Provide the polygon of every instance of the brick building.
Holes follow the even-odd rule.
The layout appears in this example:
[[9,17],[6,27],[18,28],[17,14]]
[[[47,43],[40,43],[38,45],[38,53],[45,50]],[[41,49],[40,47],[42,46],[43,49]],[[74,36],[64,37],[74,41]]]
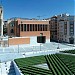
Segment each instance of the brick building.
[[45,35],[47,39],[50,39],[50,25],[48,20],[35,20],[25,19],[17,18],[14,18],[10,19],[7,21],[8,25],[7,29],[8,27],[7,31],[8,29],[8,36],[20,37],[24,37],[27,36],[25,37],[37,36],[41,34],[39,33],[43,33],[44,37]]

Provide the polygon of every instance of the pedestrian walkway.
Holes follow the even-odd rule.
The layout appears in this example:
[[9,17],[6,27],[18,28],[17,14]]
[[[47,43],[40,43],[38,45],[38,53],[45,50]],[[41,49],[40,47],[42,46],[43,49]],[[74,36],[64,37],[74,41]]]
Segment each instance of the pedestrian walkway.
[[0,63],[0,75],[16,75],[13,63],[10,61],[6,62],[4,62]]
[[[11,62],[13,60],[17,58],[29,57],[34,56],[42,55],[49,54],[59,53],[59,51],[70,50],[71,50],[75,49],[75,47],[70,46],[66,45],[53,42],[51,43],[42,44],[40,48],[40,45],[33,46],[27,45],[13,46],[8,47],[4,48],[2,48],[4,47],[0,48],[0,61],[3,63],[0,63],[0,75],[15,75],[15,73],[13,65]],[[57,49],[58,45],[59,44],[60,49]]]
[[13,62],[11,61],[10,67],[8,75],[16,75]]
[[0,63],[0,75],[8,75],[9,69],[10,69],[10,65],[11,61],[7,61],[9,62],[4,62]]

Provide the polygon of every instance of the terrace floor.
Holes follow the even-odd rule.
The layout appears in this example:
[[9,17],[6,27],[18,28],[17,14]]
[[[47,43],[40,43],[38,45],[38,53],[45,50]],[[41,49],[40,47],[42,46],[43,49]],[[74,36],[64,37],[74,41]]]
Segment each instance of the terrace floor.
[[[41,44],[41,46],[40,48],[40,44],[32,45],[27,45],[29,44],[25,45],[14,45],[7,47],[0,47],[0,60],[1,62],[5,61],[9,61],[10,59],[10,61],[17,58],[24,57],[28,57],[37,55],[41,55],[44,54],[42,55],[46,54],[50,53],[48,54],[53,54],[60,51],[65,50],[70,50],[75,49],[75,47],[74,47],[71,45],[67,44],[63,44],[52,42],[49,43]],[[61,49],[57,49],[57,48],[59,44],[59,48]],[[13,57],[12,58],[12,56],[13,56]]]

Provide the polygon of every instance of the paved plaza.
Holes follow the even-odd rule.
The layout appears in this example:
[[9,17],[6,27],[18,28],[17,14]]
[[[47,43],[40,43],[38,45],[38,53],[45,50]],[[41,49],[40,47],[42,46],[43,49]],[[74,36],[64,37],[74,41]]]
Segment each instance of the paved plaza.
[[[16,59],[17,58],[22,58],[34,56],[41,55],[50,54],[59,53],[59,51],[66,50],[70,50],[75,49],[74,45],[67,44],[63,44],[52,42],[49,43],[41,44],[41,48],[40,45],[40,44],[32,45],[27,45],[29,44],[25,45],[14,45],[7,47],[0,47],[0,62],[1,60],[0,67],[0,75],[8,75],[9,69],[11,64],[10,64],[12,60]],[[60,49],[57,49],[58,45]],[[7,65],[4,63],[7,62]],[[7,66],[7,71],[6,69]]]
[[[3,61],[14,60],[12,59],[23,57],[23,53],[25,53],[25,55],[31,55],[29,56],[34,55],[36,54],[37,55],[42,54],[40,53],[44,54],[48,52],[49,54],[59,52],[61,50],[67,50],[74,49],[75,47],[72,46],[74,45],[64,44],[63,44],[52,42],[49,43],[41,44],[41,46],[40,48],[40,44],[32,45],[27,45],[29,44],[23,45],[15,45],[7,47],[0,47],[0,60]],[[57,49],[58,45],[60,49]],[[32,54],[33,52],[34,54]],[[42,52],[43,52],[44,53],[42,53]]]

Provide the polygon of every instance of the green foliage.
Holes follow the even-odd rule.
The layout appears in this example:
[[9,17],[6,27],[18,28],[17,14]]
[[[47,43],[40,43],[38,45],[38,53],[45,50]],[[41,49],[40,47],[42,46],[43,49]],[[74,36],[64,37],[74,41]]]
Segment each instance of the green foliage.
[[64,50],[66,51],[62,51],[60,52],[67,53],[75,54],[75,50]]

